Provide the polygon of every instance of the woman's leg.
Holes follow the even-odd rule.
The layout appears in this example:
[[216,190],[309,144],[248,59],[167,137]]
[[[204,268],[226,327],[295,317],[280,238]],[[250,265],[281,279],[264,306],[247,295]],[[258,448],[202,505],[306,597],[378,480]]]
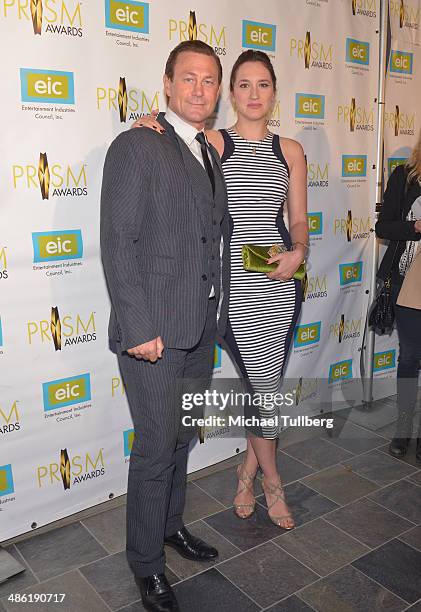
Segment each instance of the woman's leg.
[[421,357],[421,311],[419,310],[396,306],[395,310],[399,341],[399,353],[397,375],[397,395],[398,417],[395,435],[390,446],[391,454],[402,456],[407,452],[408,442],[413,433],[413,418],[418,389],[418,378],[419,364]]

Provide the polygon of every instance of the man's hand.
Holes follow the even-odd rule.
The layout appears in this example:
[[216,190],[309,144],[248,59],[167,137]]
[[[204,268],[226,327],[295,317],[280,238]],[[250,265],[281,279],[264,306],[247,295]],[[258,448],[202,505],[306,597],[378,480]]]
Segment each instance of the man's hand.
[[162,357],[164,346],[161,337],[158,337],[153,340],[147,342],[127,350],[127,353],[137,359],[143,359],[146,361],[155,362]]
[[415,223],[414,228],[416,232],[421,233],[421,220],[417,220]]

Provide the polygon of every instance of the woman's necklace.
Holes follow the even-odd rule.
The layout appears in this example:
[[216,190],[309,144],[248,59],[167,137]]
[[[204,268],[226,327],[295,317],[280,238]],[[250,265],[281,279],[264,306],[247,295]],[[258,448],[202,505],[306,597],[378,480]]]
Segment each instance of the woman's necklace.
[[257,155],[257,153],[261,145],[265,140],[267,137],[269,133],[267,129],[266,128],[265,134],[263,138],[251,144],[250,141],[242,136],[236,127],[234,125],[233,129],[237,135],[245,141],[248,142],[251,152],[253,155]]

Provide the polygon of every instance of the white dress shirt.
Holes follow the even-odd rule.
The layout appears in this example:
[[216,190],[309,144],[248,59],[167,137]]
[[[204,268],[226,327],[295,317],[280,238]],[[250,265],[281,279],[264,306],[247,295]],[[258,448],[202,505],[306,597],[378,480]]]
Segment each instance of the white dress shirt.
[[[176,133],[185,143],[196,158],[201,164],[203,168],[205,168],[202,154],[200,144],[196,139],[196,135],[200,132],[196,128],[179,117],[175,112],[168,108],[165,113],[165,119],[173,126]],[[209,297],[210,298],[215,296],[214,286],[212,285]],[[209,155],[210,162],[213,163],[212,156]]]

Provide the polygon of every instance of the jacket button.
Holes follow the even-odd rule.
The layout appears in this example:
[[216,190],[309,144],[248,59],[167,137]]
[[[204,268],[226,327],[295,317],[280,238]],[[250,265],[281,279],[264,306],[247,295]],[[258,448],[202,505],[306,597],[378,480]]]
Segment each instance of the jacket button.
[[205,274],[202,275],[202,280],[205,281],[207,280],[207,275]]
[[207,241],[205,236],[202,236],[201,239],[202,243],[206,243]]

